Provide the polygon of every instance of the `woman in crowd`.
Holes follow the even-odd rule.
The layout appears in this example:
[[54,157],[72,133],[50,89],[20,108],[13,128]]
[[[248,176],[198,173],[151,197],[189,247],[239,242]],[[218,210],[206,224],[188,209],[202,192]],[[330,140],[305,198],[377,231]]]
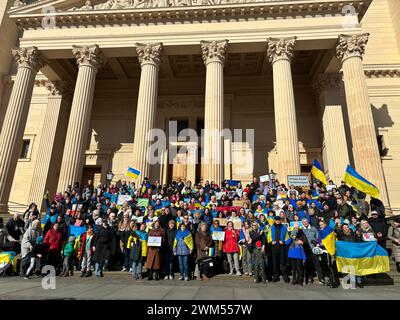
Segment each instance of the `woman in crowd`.
[[48,258],[48,264],[54,266],[57,272],[60,268],[60,263],[62,244],[63,242],[62,235],[59,229],[59,224],[56,222],[53,226],[46,234],[44,238],[44,242],[46,250],[47,250]]
[[174,263],[174,253],[173,251],[174,243],[177,232],[176,224],[174,220],[171,220],[168,222],[168,226],[165,233],[166,238],[164,250],[164,268],[165,280],[170,280],[174,279],[173,266],[174,266],[173,261]]
[[31,225],[25,232],[22,239],[21,244],[21,267],[20,274],[21,276],[25,276],[27,275],[26,270],[28,269],[30,262],[31,256],[31,252],[36,242],[36,240],[41,233],[40,222],[39,220],[34,220]]
[[123,219],[119,222],[117,234],[120,241],[120,247],[123,254],[123,267],[121,271],[129,271],[130,267],[129,258],[130,260],[130,251],[127,247],[127,243],[128,239],[131,234],[131,230],[129,214],[126,211],[123,215]]
[[112,238],[112,231],[110,226],[108,225],[106,216],[102,220],[102,225],[97,227],[97,230],[94,243],[94,256],[93,258],[95,262],[95,274],[97,278],[103,277],[103,273],[102,273],[105,262],[107,260],[110,258],[110,246]]
[[202,260],[209,255],[209,249],[213,247],[214,244],[211,235],[207,232],[208,230],[207,226],[203,221],[199,226],[199,230],[196,234],[195,237],[195,242],[197,250],[196,258],[196,262],[198,266],[199,271],[199,275],[196,280],[207,280],[209,279],[207,275],[207,270],[204,270],[202,263]]
[[179,280],[189,281],[189,256],[192,252],[194,248],[193,238],[191,232],[187,229],[185,224],[181,224],[179,229],[175,236],[175,240],[173,246],[173,252],[178,258],[180,273]]
[[240,268],[239,263],[239,257],[240,249],[238,243],[239,241],[240,231],[234,229],[233,221],[228,221],[226,230],[225,231],[225,240],[223,244],[223,248],[224,252],[226,252],[229,265],[229,274],[232,275],[234,274],[234,271],[236,271],[236,275],[241,276]]
[[161,242],[161,246],[148,246],[147,252],[146,267],[149,272],[148,276],[148,280],[159,280],[159,272],[162,267],[162,253],[161,249],[164,245],[165,239],[165,232],[161,228],[159,220],[155,220],[152,225],[152,229],[148,233],[148,237],[160,237]]
[[388,239],[391,240],[392,244],[392,256],[396,264],[397,271],[400,272],[400,219],[397,219],[392,221],[388,231]]
[[244,274],[252,276],[253,272],[252,269],[252,245],[253,247],[252,241],[251,234],[250,236],[251,228],[249,221],[245,221],[243,225],[243,227],[241,231],[242,233],[242,239],[243,240],[239,241],[242,246],[242,265]]

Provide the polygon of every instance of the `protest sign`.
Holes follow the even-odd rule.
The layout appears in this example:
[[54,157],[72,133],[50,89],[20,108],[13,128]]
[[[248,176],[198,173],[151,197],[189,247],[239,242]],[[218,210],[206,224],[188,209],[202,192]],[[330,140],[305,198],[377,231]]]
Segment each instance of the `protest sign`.
[[216,192],[216,196],[217,200],[220,200],[222,196],[223,194],[224,196],[225,192]]
[[148,237],[147,246],[160,247],[161,247],[162,237],[158,236],[150,236]]
[[131,220],[135,221],[136,223],[140,223],[140,225],[143,221],[143,216],[132,216]]
[[244,203],[246,203],[249,201],[247,200],[233,200],[232,203],[233,206],[236,207],[243,207]]
[[219,241],[224,241],[225,239],[225,232],[221,231],[214,231],[212,234],[212,240]]
[[289,175],[287,176],[288,186],[301,186],[299,187],[305,186],[309,186],[310,182],[309,181],[308,176],[300,175]]
[[126,201],[130,202],[128,201],[132,201],[132,197],[129,195],[122,195],[122,194],[118,196],[117,204],[120,205],[124,205],[122,204]]
[[269,179],[269,175],[264,175],[259,177],[261,183],[262,182],[267,182],[271,179]]
[[238,211],[240,208],[240,206],[219,206],[221,207],[217,207],[213,210],[219,211],[223,211],[226,210],[230,211],[234,210]]
[[138,207],[146,207],[148,205],[149,199],[145,198],[139,198],[137,204]]
[[234,224],[234,229],[238,230],[242,229],[242,221],[240,220],[236,220],[232,223]]

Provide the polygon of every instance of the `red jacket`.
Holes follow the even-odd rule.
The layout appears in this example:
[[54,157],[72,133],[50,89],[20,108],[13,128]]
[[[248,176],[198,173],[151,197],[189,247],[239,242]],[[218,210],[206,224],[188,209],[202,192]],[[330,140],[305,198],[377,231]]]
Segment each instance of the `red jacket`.
[[240,251],[238,244],[240,233],[240,232],[241,231],[232,229],[233,230],[227,229],[225,231],[225,239],[223,243],[223,250],[227,253],[239,253]]
[[[80,243],[81,242],[78,253],[78,257],[82,258],[83,251],[85,247],[86,242],[87,232],[86,232],[81,235]],[[90,256],[93,256],[93,251],[94,237],[94,233],[93,236],[91,240],[90,247]]]
[[59,230],[57,231],[53,229],[50,229],[46,234],[44,240],[44,244],[46,244],[49,251],[50,250],[56,250],[61,252],[62,244],[62,234]]

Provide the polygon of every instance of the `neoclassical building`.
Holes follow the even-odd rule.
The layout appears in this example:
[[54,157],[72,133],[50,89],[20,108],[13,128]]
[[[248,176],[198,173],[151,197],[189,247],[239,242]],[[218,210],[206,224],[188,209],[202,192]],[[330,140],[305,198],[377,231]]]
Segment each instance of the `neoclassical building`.
[[[309,175],[313,159],[318,159],[329,178],[340,184],[347,164],[354,166],[359,173],[379,187],[382,199],[394,214],[400,213],[400,40],[400,2],[396,0],[94,0],[13,0],[0,3],[0,128],[0,214],[20,212],[31,202],[42,203],[43,193],[61,191],[75,182],[106,181],[107,173],[114,172],[113,182],[129,179],[124,175],[128,166],[141,170],[142,175],[165,183],[178,178],[194,181],[236,179],[246,182],[273,169],[283,183],[289,175]],[[170,122],[175,122],[178,133],[185,129],[213,131],[241,129],[243,138],[215,135],[205,136],[204,143],[170,138]],[[154,128],[167,133],[165,147],[157,152],[158,163],[150,163],[147,158],[151,143],[147,135]],[[254,129],[254,141],[244,139],[246,129]],[[170,146],[181,149],[179,154],[171,153]],[[200,161],[205,155],[213,160],[206,163]]]

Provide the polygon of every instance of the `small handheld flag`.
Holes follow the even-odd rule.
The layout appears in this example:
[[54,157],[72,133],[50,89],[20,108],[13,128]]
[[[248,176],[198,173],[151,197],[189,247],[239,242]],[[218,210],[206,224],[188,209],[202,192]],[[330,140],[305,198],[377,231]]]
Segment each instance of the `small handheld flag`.
[[352,186],[357,189],[375,198],[379,198],[379,194],[380,192],[378,188],[359,174],[356,170],[349,165],[348,164],[344,177],[344,181]]
[[130,167],[128,167],[126,174],[126,176],[130,177],[134,179],[136,179],[140,176],[141,172],[138,170],[134,168]]
[[312,175],[317,179],[321,181],[324,185],[327,185],[327,182],[324,171],[323,171],[322,167],[319,162],[315,159],[314,158],[313,165],[311,171]]

